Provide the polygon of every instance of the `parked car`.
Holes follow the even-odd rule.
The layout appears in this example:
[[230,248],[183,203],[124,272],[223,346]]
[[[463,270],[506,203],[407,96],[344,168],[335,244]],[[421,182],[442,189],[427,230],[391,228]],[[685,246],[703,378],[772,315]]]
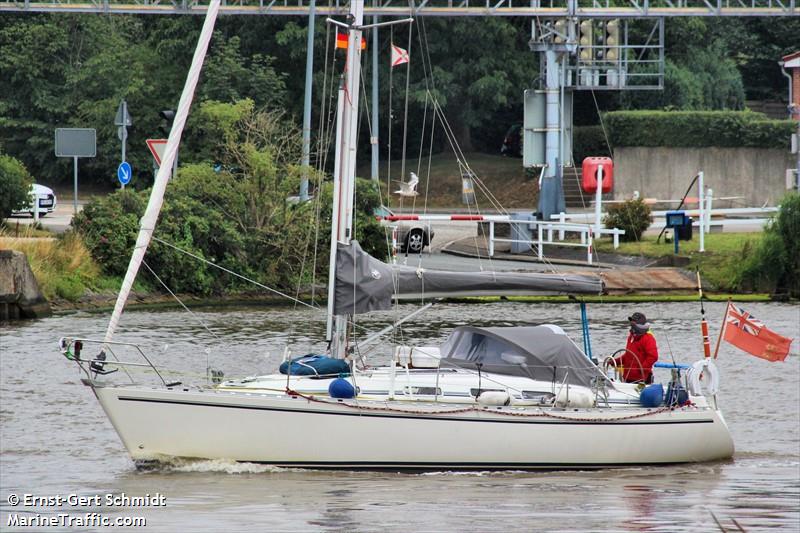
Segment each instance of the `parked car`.
[[38,201],[39,211],[39,216],[43,217],[54,210],[57,204],[57,198],[52,189],[43,185],[37,184],[33,184],[29,193],[31,198],[29,205],[20,210],[13,211],[12,215],[28,214],[34,217],[34,206]]
[[514,124],[506,131],[501,148],[501,154],[507,157],[522,157],[522,124]]
[[395,216],[395,212],[383,206],[376,210],[375,214],[383,224],[393,229],[397,228],[397,240],[400,253],[418,254],[422,252],[424,248],[430,244],[434,236],[434,231],[427,225],[418,221],[396,221],[386,220],[385,217]]

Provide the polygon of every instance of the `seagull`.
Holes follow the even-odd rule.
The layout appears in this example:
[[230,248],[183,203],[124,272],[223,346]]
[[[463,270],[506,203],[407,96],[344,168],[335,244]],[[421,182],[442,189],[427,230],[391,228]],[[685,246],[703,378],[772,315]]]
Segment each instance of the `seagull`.
[[410,172],[410,180],[406,183],[399,181],[400,186],[399,190],[395,191],[395,194],[406,197],[411,197],[419,195],[416,189],[419,182],[418,176],[414,172]]

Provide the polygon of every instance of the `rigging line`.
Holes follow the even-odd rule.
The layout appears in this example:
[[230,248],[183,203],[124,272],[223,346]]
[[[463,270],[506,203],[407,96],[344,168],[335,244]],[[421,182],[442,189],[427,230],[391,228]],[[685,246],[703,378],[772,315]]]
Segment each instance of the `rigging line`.
[[[404,102],[403,144],[402,149],[401,171],[400,176],[401,181],[405,179],[406,150],[407,146],[408,122],[409,95],[410,89],[410,75],[412,44],[413,24],[409,24],[407,45],[408,47],[407,53],[410,60],[406,62],[406,82]],[[413,16],[413,0],[409,0],[409,7]]]
[[[329,79],[335,75],[336,59],[336,48],[331,49],[331,26],[326,25],[326,41],[321,107],[320,134],[317,140],[318,158],[317,194],[315,196],[315,220],[314,265],[312,272],[311,301],[312,305],[316,305],[316,291],[317,267],[319,256],[319,237],[323,191],[323,187],[325,180],[325,173],[332,143],[334,129],[332,125],[334,120],[333,105],[334,96],[338,91],[335,83],[328,84]],[[329,8],[332,4],[332,0],[328,1]]]
[[218,341],[222,340],[219,336],[212,331],[198,315],[190,310],[182,301],[157,274],[149,265],[146,261],[142,260],[145,267],[169,294],[176,300],[178,304],[194,318],[204,329]]
[[[425,114],[427,116],[429,102],[432,98],[432,93],[430,87],[433,83],[433,75],[430,60],[429,50],[426,45],[427,41],[427,35],[425,31],[424,20],[420,20],[422,26],[417,33],[419,42],[423,68],[423,75],[426,91]],[[427,214],[431,177],[432,159],[436,121],[435,109],[431,103],[432,110],[431,123],[431,130],[426,177],[425,195],[423,209],[423,214]],[[420,156],[420,164],[421,162],[423,136],[421,139]],[[425,119],[422,126],[425,127]],[[423,260],[420,255],[419,261]]]
[[[156,273],[144,259],[142,263],[149,272],[176,301],[182,308],[186,311],[211,335],[217,340],[222,341],[206,324],[200,317],[190,310]],[[210,373],[211,369],[210,362],[210,349],[207,345],[205,350],[207,361],[206,370],[206,376],[207,384],[210,380]]]
[[[366,84],[364,74],[365,69],[363,64],[360,70],[361,86],[363,96],[363,100],[365,112],[363,113],[366,117],[369,135],[371,140],[374,134],[371,122],[370,109],[370,102],[367,97],[366,88]],[[369,64],[367,60],[365,55],[362,55],[362,60],[364,64]]]
[[[432,90],[436,91],[435,83],[435,79],[433,75],[432,64],[430,56],[430,50],[425,23],[425,17],[419,17],[421,27],[420,31],[421,35],[421,48],[423,48],[423,65],[425,65],[425,59],[427,56],[427,68],[430,78],[430,85]],[[428,79],[426,76],[426,91],[428,88]]]
[[434,108],[437,112],[437,116],[442,123],[445,130],[446,136],[453,150],[461,170],[465,170],[473,177],[477,180],[478,186],[494,208],[502,213],[508,213],[471,168],[468,163],[464,154],[460,147],[439,103],[434,96],[433,100],[434,104]]
[[[420,144],[418,160],[417,171],[418,176],[421,172],[422,160],[423,156],[424,146],[425,133],[427,125],[427,121],[428,103],[429,97],[426,92],[422,124],[422,131],[420,137]],[[415,211],[416,205],[416,195],[413,199],[412,210],[412,215]],[[427,197],[428,188],[426,183],[426,195]],[[429,176],[428,179],[429,182]]]
[[[330,25],[326,25],[325,48],[323,66],[323,84],[320,101],[320,117],[318,129],[318,136],[316,140],[316,145],[317,155],[315,163],[318,170],[324,170],[323,159],[324,161],[324,155],[321,148],[324,142],[326,125],[330,122],[326,118],[326,110],[328,85],[328,76],[330,44]],[[331,70],[333,67],[335,57],[331,59]],[[328,0],[329,8],[331,5],[332,0]]]
[[[338,91],[337,84],[331,82],[328,88],[328,80],[335,76],[335,69],[337,61],[336,56],[336,48],[331,49],[330,26],[327,25],[325,65],[323,83],[324,83],[321,101],[323,108],[320,124],[320,137],[318,140],[318,148],[320,151],[320,170],[324,171],[327,166],[334,129],[332,125],[334,121],[334,111],[336,107],[333,104],[334,98]],[[330,52],[330,70],[329,65],[328,56]],[[329,0],[329,8],[331,3]]]
[[[433,75],[432,64],[430,57],[430,50],[424,18],[421,18],[421,27],[418,33],[425,76],[426,94],[426,107],[427,105],[427,97],[430,96],[433,102],[434,116],[432,126],[433,130],[437,116],[442,121],[446,136],[453,149],[459,164],[466,167],[470,176],[474,177],[482,191],[496,209],[502,213],[508,213],[479,177],[469,166],[458,144],[440,105],[431,90],[431,86],[435,91],[435,79]],[[427,194],[430,181],[430,171],[433,141],[433,135],[431,141],[431,151],[429,155],[429,162],[428,181],[426,188],[425,210],[427,210]],[[430,88],[428,83],[429,81],[428,73],[430,73]],[[489,258],[491,268],[493,268],[491,258]],[[476,250],[477,248],[477,236],[476,238]],[[476,208],[478,207],[476,198]]]
[[508,213],[496,198],[480,179],[475,172],[469,165],[465,155],[458,144],[456,137],[437,99],[433,96],[434,105],[438,112],[438,115],[444,126],[446,134],[455,154],[459,165],[463,167],[473,177],[477,179],[478,185],[493,207],[502,213]]
[[[318,234],[319,221],[316,217],[313,219],[315,223],[307,228],[305,242],[303,250],[300,274],[298,278],[295,298],[299,299],[302,280],[306,271],[306,266],[310,244],[312,231],[316,234]],[[314,215],[318,214],[316,208],[318,204],[319,190],[318,186],[314,201]],[[317,243],[315,238],[314,249],[314,259],[312,265],[312,271],[316,269],[316,255]],[[313,278],[312,280],[312,299],[313,297]],[[315,177],[315,183],[317,180]]]
[[[434,142],[434,136],[436,123],[436,119],[435,115],[432,115],[431,121],[431,133],[429,149],[427,169],[426,178],[426,185],[424,205],[423,209],[423,213],[426,214],[428,205],[429,187],[431,179],[431,174],[432,158]],[[427,109],[427,93],[426,91],[426,111]]]
[[[393,113],[392,109],[393,89],[393,67],[390,63],[389,72],[389,83],[388,106],[388,128],[387,151],[387,179],[386,206],[389,207],[391,202],[391,172],[392,150],[392,137]],[[393,46],[393,30],[394,26],[390,26],[390,51]]]
[[[458,162],[459,166],[464,166],[472,172],[467,163],[463,152],[460,147],[441,107],[431,88],[435,91],[435,78],[433,75],[432,63],[430,57],[430,49],[424,18],[420,20],[422,25],[420,32],[421,47],[423,50],[423,65],[425,68],[427,59],[427,64],[425,81],[426,85],[426,94],[431,96],[434,112],[434,119],[433,126],[437,117],[442,123],[445,135],[452,148]],[[495,203],[495,209],[500,204],[489,193],[489,201]],[[430,73],[430,87],[428,84],[428,73]],[[479,186],[483,186],[482,182],[479,181]]]
[[153,236],[153,240],[154,240],[200,261],[228,273],[245,281],[249,282],[266,290],[281,296],[300,304],[318,311],[322,309],[292,297],[282,292],[262,284],[208,260],[178,247],[162,239]]
[[598,116],[607,146],[610,155],[612,149],[610,143],[604,123],[602,117],[596,97],[594,89],[591,89],[591,94],[592,94],[596,110],[597,110]]

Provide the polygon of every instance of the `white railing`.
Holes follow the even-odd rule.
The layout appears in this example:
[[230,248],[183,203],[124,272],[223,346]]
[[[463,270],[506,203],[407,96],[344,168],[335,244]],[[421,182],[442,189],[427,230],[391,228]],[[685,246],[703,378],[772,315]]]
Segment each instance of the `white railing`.
[[[611,235],[613,239],[613,246],[615,250],[619,247],[619,236],[625,234],[625,230],[617,228],[605,228],[601,226],[598,231],[596,220],[592,225],[594,226],[593,231],[596,236]],[[559,224],[566,224],[568,219],[567,217],[573,218],[572,217],[563,212],[556,215],[551,215],[551,218],[557,219]],[[560,229],[558,238],[560,241],[564,239],[564,231]],[[586,225],[589,225],[587,221]]]
[[[544,260],[544,245],[579,247],[587,248],[587,264],[593,265],[593,251],[594,229],[591,225],[585,224],[540,221],[536,220],[510,222],[511,226],[516,225],[536,226],[537,234],[537,239],[525,239],[499,238],[495,237],[495,221],[491,220],[489,224],[488,253],[491,258],[495,255],[495,242],[503,242],[525,244],[529,244],[536,247],[538,260]],[[578,233],[580,237],[580,242],[564,241],[564,237],[567,232]],[[613,235],[618,246],[618,234],[624,234],[624,230],[615,229],[604,232]],[[560,240],[554,240],[554,235],[557,231]],[[512,237],[514,232],[511,230]]]
[[[704,208],[701,213],[700,208],[682,210],[687,216],[698,217],[692,224],[696,227],[703,227],[705,233],[709,233],[711,226],[723,226],[752,225],[757,224],[762,225],[769,221],[769,217],[778,211],[778,207],[734,208],[724,208],[712,209],[713,199],[712,190],[708,189],[703,199]],[[570,222],[592,224],[596,223],[596,215],[592,213],[551,214],[551,218],[560,222]],[[651,213],[654,219],[664,219],[668,210],[659,210]],[[663,222],[654,222],[654,225],[663,225]],[[753,217],[751,218],[727,218],[729,217]],[[613,231],[602,229],[601,233]]]

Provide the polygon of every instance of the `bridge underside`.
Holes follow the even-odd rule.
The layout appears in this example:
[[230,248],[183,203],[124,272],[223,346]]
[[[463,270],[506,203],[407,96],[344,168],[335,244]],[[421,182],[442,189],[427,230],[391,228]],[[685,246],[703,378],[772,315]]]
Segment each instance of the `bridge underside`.
[[[415,16],[461,17],[466,16],[531,17],[561,18],[566,17],[593,18],[687,17],[799,16],[800,10],[797,6],[798,0],[636,0],[618,1],[610,0],[563,0],[516,2],[512,0],[424,0],[412,10]],[[0,0],[0,12],[63,12],[141,14],[177,14],[200,15],[206,12],[207,2],[198,1],[164,2],[158,0],[137,2],[106,0],[93,1],[59,0],[32,0],[18,1]],[[250,15],[299,16],[308,15],[310,0],[223,0],[220,15]],[[403,0],[380,0],[372,3],[374,7],[364,7],[365,16],[403,17],[412,12]],[[347,3],[343,0],[328,2],[321,0],[316,7],[317,15],[347,15]]]

